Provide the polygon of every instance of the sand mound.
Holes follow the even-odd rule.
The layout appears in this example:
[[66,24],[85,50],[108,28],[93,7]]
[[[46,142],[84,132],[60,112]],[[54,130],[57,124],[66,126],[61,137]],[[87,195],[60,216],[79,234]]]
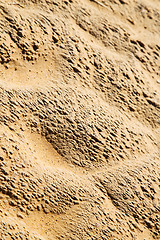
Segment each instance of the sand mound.
[[97,0],[64,1],[60,0],[50,1],[23,0],[11,1],[0,1],[0,105],[0,234],[2,240],[15,239],[43,239],[47,240],[66,239],[80,240],[113,239],[160,239],[160,191],[159,187],[160,153],[160,142],[159,138],[160,130],[160,46],[159,42],[160,22],[160,5],[158,0],[151,1],[143,0],[138,1],[114,0],[107,1]]

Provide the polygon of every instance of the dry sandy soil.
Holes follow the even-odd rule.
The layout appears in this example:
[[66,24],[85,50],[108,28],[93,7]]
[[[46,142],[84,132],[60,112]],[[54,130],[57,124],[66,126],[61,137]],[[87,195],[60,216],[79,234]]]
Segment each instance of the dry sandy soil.
[[23,0],[0,0],[0,7],[0,240],[7,240],[13,239],[62,240],[144,240],[160,239],[160,59],[160,0]]

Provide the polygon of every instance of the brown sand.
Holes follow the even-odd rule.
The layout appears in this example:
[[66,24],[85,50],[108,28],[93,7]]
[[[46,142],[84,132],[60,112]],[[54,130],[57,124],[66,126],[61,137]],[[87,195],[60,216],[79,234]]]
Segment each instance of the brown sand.
[[141,240],[160,239],[160,85],[160,0],[154,0],[57,0],[2,0],[0,4],[0,157],[0,240],[16,239],[71,240],[131,240]]

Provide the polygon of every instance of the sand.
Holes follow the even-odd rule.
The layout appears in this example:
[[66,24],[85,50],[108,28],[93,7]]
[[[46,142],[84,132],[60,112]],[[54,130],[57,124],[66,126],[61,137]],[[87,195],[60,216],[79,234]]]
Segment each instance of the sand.
[[0,240],[18,239],[59,240],[145,240],[160,239],[160,129],[160,0],[111,0],[107,1],[99,0],[2,0],[0,4],[0,157]]

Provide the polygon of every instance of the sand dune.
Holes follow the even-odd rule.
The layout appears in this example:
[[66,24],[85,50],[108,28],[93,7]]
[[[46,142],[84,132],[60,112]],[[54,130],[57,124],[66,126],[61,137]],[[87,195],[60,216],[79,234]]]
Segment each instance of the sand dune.
[[6,1],[0,1],[0,159],[0,236],[2,240],[18,239],[69,240],[84,240],[111,239],[128,240],[132,239],[143,240],[160,239],[160,190],[159,186],[160,176],[160,67],[160,0],[141,0],[137,1],[115,0],[104,1],[100,0],[28,0]]

